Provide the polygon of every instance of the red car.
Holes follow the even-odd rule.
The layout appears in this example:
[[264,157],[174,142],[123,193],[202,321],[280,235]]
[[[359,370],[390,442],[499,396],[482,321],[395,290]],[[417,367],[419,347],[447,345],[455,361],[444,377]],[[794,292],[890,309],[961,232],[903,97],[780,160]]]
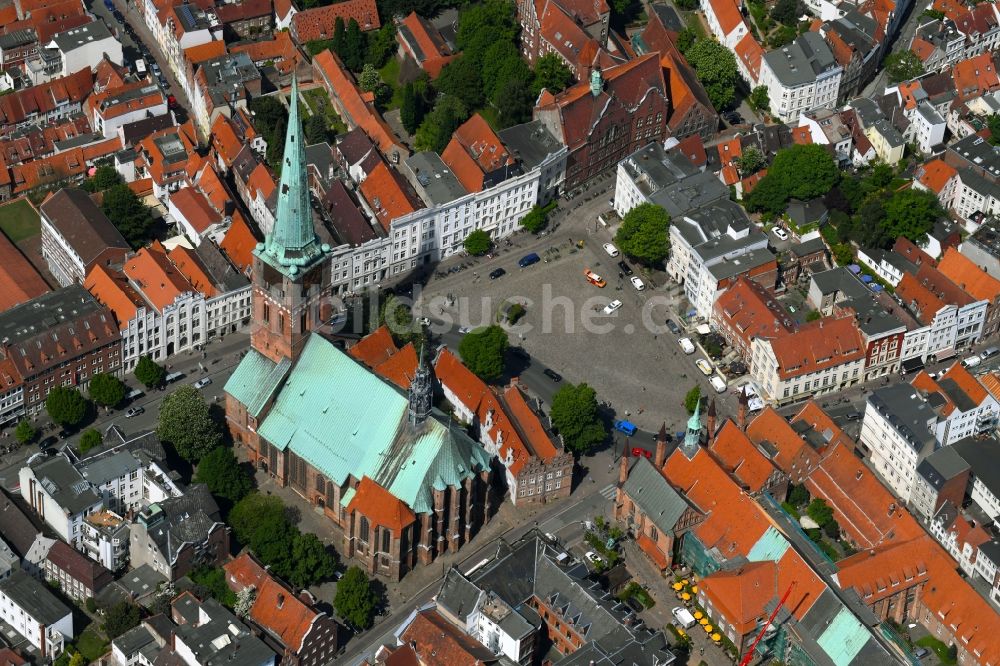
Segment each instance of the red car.
[[177,101],[175,96],[170,94],[167,98],[168,108],[175,108],[177,105]]
[[653,453],[643,448],[639,447],[633,447],[631,450],[632,457],[644,457],[650,460],[653,456]]

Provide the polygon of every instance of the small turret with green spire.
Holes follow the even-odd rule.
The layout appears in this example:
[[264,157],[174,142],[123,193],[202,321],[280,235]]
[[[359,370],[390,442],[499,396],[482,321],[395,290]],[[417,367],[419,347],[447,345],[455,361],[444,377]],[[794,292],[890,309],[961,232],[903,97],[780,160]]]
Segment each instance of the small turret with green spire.
[[290,111],[284,148],[279,186],[276,221],[271,233],[266,237],[265,242],[257,245],[255,253],[262,260],[286,275],[294,276],[321,260],[330,250],[329,246],[320,242],[314,231],[302,130],[298,110],[298,89],[297,78],[293,75],[291,94],[289,100]]
[[694,412],[687,422],[687,429],[682,447],[684,452],[689,458],[692,457],[700,445],[702,423],[700,419],[700,401],[699,399]]

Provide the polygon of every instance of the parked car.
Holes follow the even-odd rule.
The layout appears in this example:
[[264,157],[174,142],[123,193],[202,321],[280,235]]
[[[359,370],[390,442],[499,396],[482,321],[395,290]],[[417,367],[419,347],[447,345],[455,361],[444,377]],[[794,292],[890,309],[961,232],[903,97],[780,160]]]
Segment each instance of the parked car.
[[789,236],[787,232],[783,228],[775,226],[772,231],[777,238],[783,241],[788,240]]
[[548,377],[553,381],[557,383],[562,381],[562,377],[560,374],[549,368],[546,368],[543,372],[544,375]]
[[684,629],[688,629],[697,623],[697,621],[691,612],[687,609],[683,607],[675,607],[671,612],[680,627]]
[[461,334],[466,334],[472,331],[472,327],[464,326],[460,327],[459,326],[458,332]]
[[592,565],[596,566],[600,565],[604,563],[604,559],[599,555],[593,551],[587,551],[584,556]]
[[642,291],[646,288],[642,280],[637,276],[633,276],[629,279],[632,285],[637,291]]
[[126,412],[126,418],[132,418],[141,414],[144,413],[144,408],[140,406],[140,407],[129,408]]
[[44,450],[48,448],[57,444],[59,440],[56,436],[50,436],[41,440],[38,445],[40,450]]
[[603,249],[612,257],[618,257],[620,254],[619,250],[611,243],[603,243]]
[[212,383],[212,379],[209,377],[205,377],[200,379],[194,383],[194,388],[199,389],[204,388]]
[[685,337],[679,339],[678,343],[685,354],[691,354],[695,352],[695,347],[693,343],[690,338]]
[[606,281],[598,274],[587,268],[584,273],[586,280],[591,284],[600,288],[604,288],[606,285]]
[[678,336],[681,332],[680,328],[677,325],[672,319],[666,319],[666,325],[668,329],[671,333]]
[[489,273],[489,279],[493,280],[497,279],[505,275],[506,271],[502,268],[497,268]]
[[623,304],[622,301],[616,299],[612,301],[604,308],[603,312],[608,315],[612,314],[622,307]]
[[633,436],[637,430],[637,427],[629,421],[625,420],[619,420],[614,422],[614,429],[628,436]]
[[725,381],[721,377],[717,375],[713,375],[709,381],[714,390],[718,393],[724,393],[727,387]]
[[983,350],[980,355],[983,360],[986,360],[1000,353],[1000,349],[996,347],[990,347]]
[[628,263],[623,260],[618,262],[618,266],[622,273],[626,276],[630,276],[633,274],[633,270],[631,268]]
[[695,363],[698,369],[706,376],[711,376],[713,373],[713,369],[710,363],[706,360],[702,358],[698,358]]
[[540,256],[536,253],[531,253],[521,258],[518,263],[520,268],[525,268],[536,263],[540,262]]
[[970,368],[975,367],[981,364],[983,359],[979,355],[974,355],[967,358],[962,361],[962,365],[966,368]]

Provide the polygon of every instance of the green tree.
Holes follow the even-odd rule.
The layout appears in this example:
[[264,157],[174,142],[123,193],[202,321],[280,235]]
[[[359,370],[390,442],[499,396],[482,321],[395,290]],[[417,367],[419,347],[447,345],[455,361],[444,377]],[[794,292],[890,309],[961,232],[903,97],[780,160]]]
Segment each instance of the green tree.
[[669,255],[670,246],[668,230],[670,217],[664,208],[656,204],[644,203],[630,210],[624,217],[614,238],[615,242],[625,254],[648,265],[661,264]]
[[737,80],[737,67],[734,53],[713,39],[699,39],[685,52],[685,56],[695,70],[713,105],[718,111],[731,106],[735,99],[735,88]]
[[85,180],[81,188],[89,192],[98,192],[103,191],[111,187],[122,183],[123,179],[113,166],[103,165],[97,168],[93,176]]
[[793,484],[789,490],[788,500],[793,506],[798,507],[806,505],[810,500],[810,495],[808,490],[804,484]]
[[821,145],[795,145],[778,152],[768,169],[768,173],[757,185],[746,199],[747,208],[752,211],[763,211],[773,213],[781,212],[790,198],[806,200],[828,193],[838,181],[840,174],[832,155]]
[[701,400],[701,391],[700,387],[696,385],[685,394],[684,404],[688,414],[694,414],[695,411]]
[[574,385],[566,383],[553,396],[550,414],[550,419],[568,449],[578,454],[586,453],[606,439],[607,434],[599,413],[595,390],[585,383]]
[[761,170],[766,164],[766,159],[763,153],[755,146],[751,146],[742,151],[741,155],[733,160],[736,167],[739,171],[740,175],[745,178]]
[[562,59],[554,53],[547,53],[536,61],[534,69],[534,84],[533,89],[536,94],[544,88],[552,94],[556,94],[566,89],[574,80],[573,74]]
[[196,463],[208,453],[221,444],[222,434],[219,425],[211,416],[208,405],[199,391],[190,385],[184,385],[171,393],[161,402],[157,431],[157,435],[163,440],[170,443],[181,457],[190,462]]
[[408,133],[412,135],[416,131],[424,117],[426,111],[422,94],[419,93],[415,84],[411,82],[406,84],[402,92],[402,97],[400,110],[401,122]]
[[335,572],[336,560],[314,533],[301,533],[293,541],[291,570],[288,575],[288,581],[297,588],[305,588],[332,578]]
[[321,113],[315,113],[306,119],[303,125],[303,130],[307,145],[329,142],[330,138],[330,133],[325,119]]
[[428,150],[440,153],[447,145],[455,131],[468,117],[468,112],[462,101],[457,98],[446,95],[439,99],[433,110],[426,116],[417,131],[415,137],[415,146],[418,151]]
[[220,603],[229,608],[233,608],[236,601],[236,595],[227,584],[225,572],[220,566],[200,566],[187,574],[196,587],[196,596],[203,598],[210,596]]
[[104,213],[134,249],[144,246],[152,237],[153,219],[150,210],[138,197],[127,184],[119,184],[111,187],[104,192],[102,209]]
[[345,66],[352,72],[358,72],[362,70],[365,60],[366,43],[365,38],[361,31],[358,22],[352,18],[347,23],[344,46],[344,52],[341,57]]
[[434,84],[435,89],[442,94],[452,97],[461,101],[466,108],[472,109],[480,107],[484,102],[483,84],[479,64],[476,60],[461,55],[444,66]]
[[370,92],[374,91],[383,84],[379,71],[369,62],[364,64],[358,80],[359,85],[362,90]]
[[816,321],[822,318],[822,314],[818,311],[810,310],[806,316],[806,321],[809,322]]
[[494,93],[493,104],[497,111],[497,117],[500,128],[504,128],[526,122],[531,119],[531,111],[535,97],[530,90],[529,83],[521,79],[511,78],[501,84],[498,90]]
[[833,510],[823,498],[814,498],[809,504],[806,509],[806,514],[822,528],[833,519]]
[[489,47],[498,42],[514,43],[519,30],[515,14],[515,4],[506,0],[484,0],[486,1],[466,6],[461,12],[458,23],[459,27],[456,38],[457,44],[464,56],[476,61],[476,67],[481,64]]
[[924,73],[924,68],[922,62],[916,54],[909,50],[902,50],[890,54],[885,60],[885,68],[891,83],[895,83],[910,80],[916,78]]
[[77,389],[64,386],[58,386],[50,390],[46,398],[46,408],[47,412],[54,422],[64,426],[75,426],[82,422],[86,416],[89,405],[87,399],[83,397]]
[[255,493],[251,493],[235,504],[227,518],[239,542],[251,549],[257,557],[280,576],[286,578],[291,570],[294,544],[299,531],[289,521],[285,513],[285,507],[279,498]]
[[798,0],[777,0],[770,13],[770,18],[787,26],[795,26],[804,12],[804,9]]
[[92,449],[100,446],[102,442],[102,436],[98,430],[91,428],[83,432],[79,441],[79,451],[84,454]]
[[685,27],[678,34],[676,45],[679,51],[683,54],[687,53],[697,40],[697,33],[690,28]]
[[987,120],[988,126],[990,133],[990,138],[989,140],[992,145],[1000,145],[1000,114],[991,114]]
[[765,85],[761,85],[753,88],[747,100],[749,105],[757,112],[767,112],[770,108],[770,103],[768,89]]
[[87,666],[87,659],[79,652],[74,652],[70,658],[68,666]]
[[486,254],[492,245],[492,241],[489,233],[481,229],[476,229],[469,233],[463,243],[464,248],[471,256],[481,256]]
[[339,16],[335,20],[334,31],[331,48],[337,55],[343,59],[346,46],[346,25],[344,19]]
[[940,218],[945,214],[935,194],[928,191],[911,188],[894,192],[883,204],[885,218],[882,226],[880,247],[887,247],[899,237],[903,236],[918,244],[926,240],[926,235]]
[[841,531],[839,523],[835,520],[831,519],[829,522],[824,525],[823,530],[829,538],[834,539],[839,539]]
[[533,75],[525,61],[521,58],[517,47],[514,42],[498,42],[493,43],[487,50],[481,65],[480,74],[484,94],[487,99],[493,100],[497,91],[508,81],[513,79],[532,80]]
[[280,177],[281,161],[284,151],[286,132],[287,134],[287,109],[284,115],[278,119],[276,124],[267,136],[267,147],[265,155],[265,159],[275,172],[276,176]]
[[366,64],[371,63],[377,68],[384,66],[392,56],[396,50],[397,46],[396,39],[396,24],[392,21],[386,21],[379,30],[368,33],[366,53]]
[[504,368],[504,355],[509,344],[506,332],[499,325],[493,325],[476,329],[465,335],[459,345],[459,354],[465,366],[484,381],[494,381],[502,376]]
[[88,387],[90,397],[96,404],[107,407],[113,407],[119,404],[124,400],[126,392],[124,383],[119,379],[113,375],[106,373],[97,373],[90,380]]
[[547,225],[548,217],[546,209],[536,205],[530,210],[520,222],[520,225],[530,232],[536,234],[540,231]]
[[334,608],[341,619],[353,627],[363,630],[371,626],[380,600],[378,595],[367,575],[359,567],[351,566],[346,571],[341,579],[337,582],[335,598],[333,602]]
[[152,388],[157,387],[163,384],[166,374],[165,368],[153,361],[151,357],[145,355],[140,357],[134,372],[136,379],[148,388]]
[[224,498],[235,504],[249,493],[253,487],[253,481],[241,466],[231,450],[222,446],[213,449],[199,461],[194,479],[195,483],[204,483],[212,494],[218,497]]
[[19,423],[15,431],[15,439],[21,444],[26,444],[35,440],[38,434],[38,431],[29,420],[23,418]]
[[111,606],[105,611],[104,618],[103,628],[109,639],[114,639],[135,627],[139,624],[141,616],[139,607],[127,600],[123,600]]

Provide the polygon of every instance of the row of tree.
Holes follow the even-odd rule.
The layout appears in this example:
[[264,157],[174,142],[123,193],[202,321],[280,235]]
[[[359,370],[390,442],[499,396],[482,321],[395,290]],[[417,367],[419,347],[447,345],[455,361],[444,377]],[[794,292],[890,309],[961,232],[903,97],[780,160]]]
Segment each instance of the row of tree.
[[134,249],[141,248],[153,239],[154,220],[151,211],[139,198],[113,167],[104,165],[97,168],[94,174],[82,184],[82,188],[89,192],[102,192],[102,209],[105,214]]

